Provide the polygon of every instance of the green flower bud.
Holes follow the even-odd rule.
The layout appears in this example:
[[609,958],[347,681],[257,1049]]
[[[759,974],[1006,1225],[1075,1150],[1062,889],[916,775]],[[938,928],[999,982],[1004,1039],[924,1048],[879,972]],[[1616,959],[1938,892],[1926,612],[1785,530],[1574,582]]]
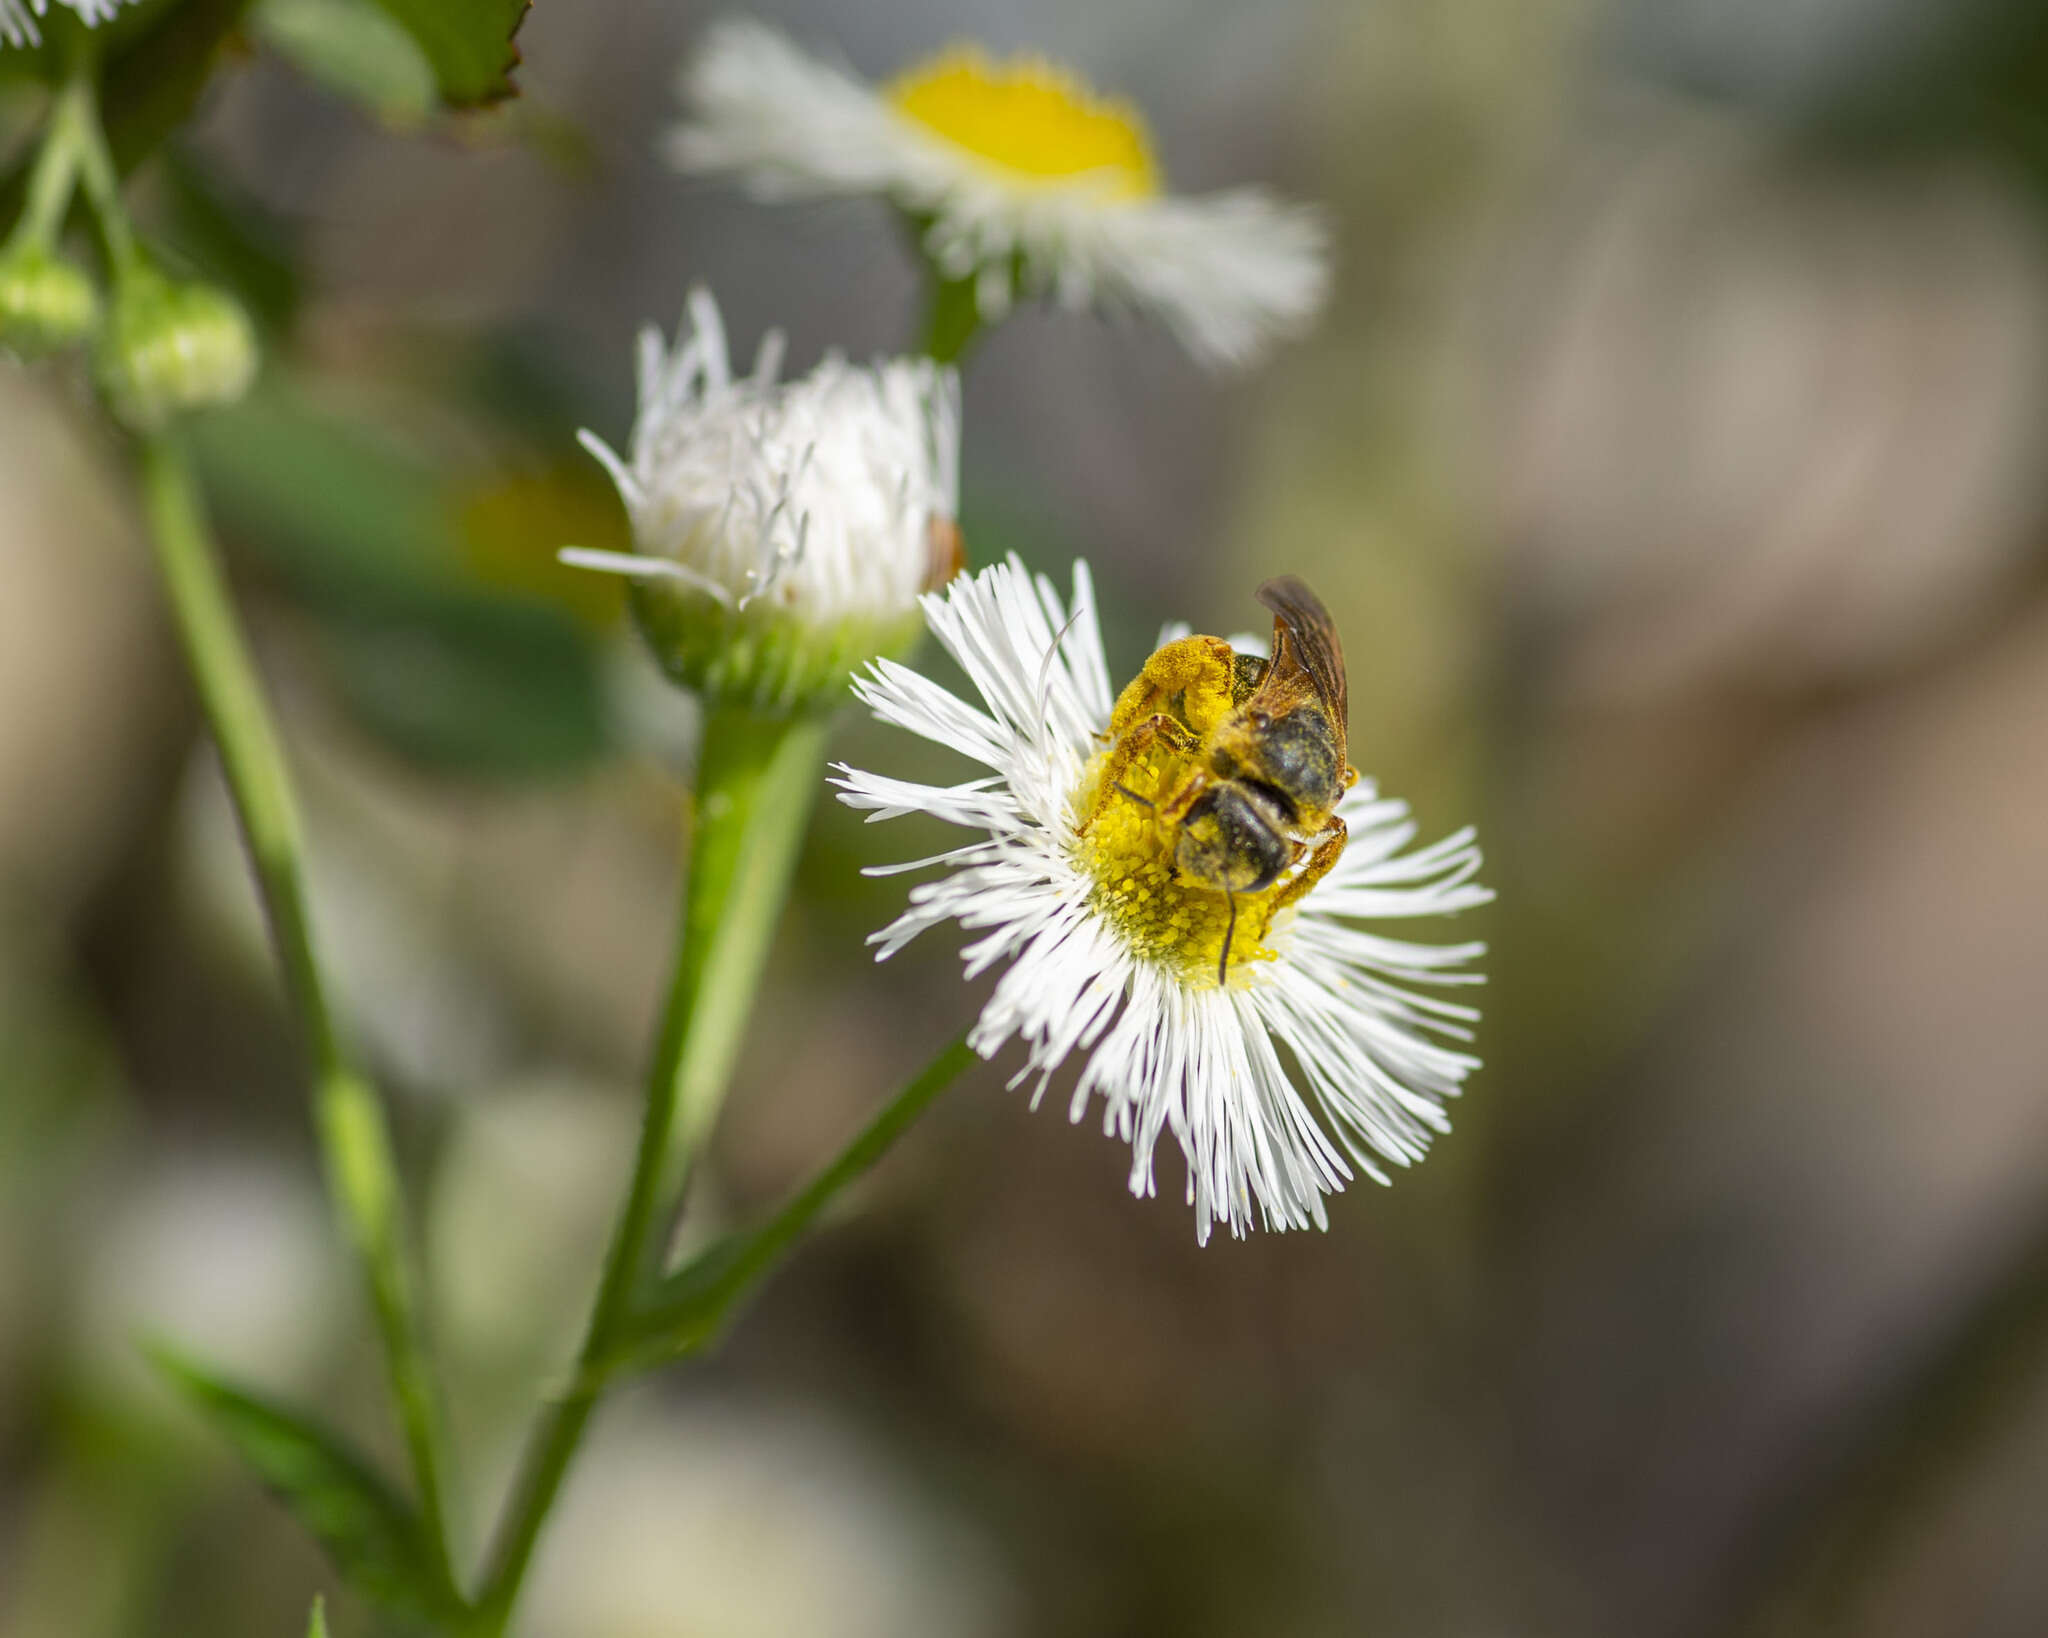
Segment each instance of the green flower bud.
[[100,383],[118,418],[139,431],[157,430],[178,412],[233,402],[247,391],[258,365],[258,347],[251,323],[238,303],[225,292],[204,283],[174,281],[146,265],[124,273],[117,286],[112,311],[97,352]]
[[707,293],[691,296],[688,332],[669,350],[652,331],[642,339],[640,404],[627,460],[586,433],[583,442],[611,472],[632,521],[635,553],[565,552],[564,561],[629,576],[638,627],[665,673],[710,701],[777,715],[824,709],[845,699],[852,675],[877,658],[905,654],[922,632],[919,596],[946,583],[963,563],[956,515],[959,406],[956,374],[925,359],[881,361],[863,368],[829,355],[808,376],[781,384],[775,379],[779,337],[770,336],[751,374],[733,374],[718,310]]
[[923,636],[923,620],[915,608],[892,620],[856,615],[821,623],[763,599],[738,609],[674,579],[639,579],[631,587],[630,604],[637,626],[666,675],[709,700],[740,704],[765,714],[782,714],[835,705],[845,699],[849,679],[876,657],[906,658]]
[[100,315],[99,295],[90,277],[81,269],[41,246],[23,245],[0,254],[0,347],[31,356],[59,350],[87,339],[98,326]]

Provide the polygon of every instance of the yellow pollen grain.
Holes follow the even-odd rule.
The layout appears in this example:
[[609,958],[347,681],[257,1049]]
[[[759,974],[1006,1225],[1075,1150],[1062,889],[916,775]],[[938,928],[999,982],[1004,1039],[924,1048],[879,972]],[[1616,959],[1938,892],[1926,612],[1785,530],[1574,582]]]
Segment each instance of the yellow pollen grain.
[[[1128,792],[1100,786],[1106,751],[1095,760],[1081,786],[1085,827],[1076,844],[1077,858],[1094,883],[1090,906],[1107,920],[1137,958],[1159,963],[1192,989],[1217,986],[1230,909],[1223,893],[1180,879],[1174,864],[1175,828],[1158,814],[1158,805],[1184,782],[1191,770],[1185,758],[1163,748],[1128,767],[1121,782]],[[1234,978],[1252,963],[1276,958],[1266,945],[1282,881],[1258,894],[1237,895],[1237,926],[1230,938],[1229,969]]]
[[998,62],[978,46],[958,44],[903,72],[885,90],[894,109],[960,148],[1014,176],[1045,183],[1091,178],[1107,197],[1130,199],[1155,195],[1160,184],[1146,125],[1137,109],[1124,100],[1100,97],[1069,71],[1039,56],[1022,55]]

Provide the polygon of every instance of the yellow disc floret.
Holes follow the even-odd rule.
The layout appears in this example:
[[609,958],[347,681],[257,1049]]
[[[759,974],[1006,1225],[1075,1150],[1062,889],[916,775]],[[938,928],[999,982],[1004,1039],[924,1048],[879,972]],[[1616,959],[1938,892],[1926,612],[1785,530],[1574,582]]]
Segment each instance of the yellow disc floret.
[[1228,969],[1234,979],[1246,965],[1275,958],[1265,943],[1280,908],[1287,877],[1256,894],[1237,894],[1234,929],[1230,902],[1222,892],[1182,878],[1174,863],[1177,828],[1162,812],[1195,769],[1187,757],[1160,742],[1130,763],[1114,783],[1104,779],[1110,749],[1098,756],[1081,785],[1082,804],[1077,823],[1076,857],[1092,881],[1091,907],[1108,921],[1137,957],[1168,967],[1179,981],[1193,988],[1216,987],[1228,937]]
[[1155,194],[1160,184],[1147,130],[1139,112],[1126,101],[1100,97],[1070,72],[1044,58],[1026,55],[999,62],[975,45],[953,46],[904,72],[888,87],[887,96],[898,112],[1017,180],[1061,184],[1086,179],[1112,198],[1137,198]]

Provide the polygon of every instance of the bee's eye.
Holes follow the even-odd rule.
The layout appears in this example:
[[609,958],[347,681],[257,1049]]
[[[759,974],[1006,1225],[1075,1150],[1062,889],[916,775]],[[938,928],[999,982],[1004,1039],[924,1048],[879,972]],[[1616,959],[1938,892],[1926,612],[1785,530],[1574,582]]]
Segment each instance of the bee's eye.
[[1251,713],[1251,719],[1254,726],[1261,729],[1269,727],[1272,719],[1269,713],[1263,710],[1256,710]]

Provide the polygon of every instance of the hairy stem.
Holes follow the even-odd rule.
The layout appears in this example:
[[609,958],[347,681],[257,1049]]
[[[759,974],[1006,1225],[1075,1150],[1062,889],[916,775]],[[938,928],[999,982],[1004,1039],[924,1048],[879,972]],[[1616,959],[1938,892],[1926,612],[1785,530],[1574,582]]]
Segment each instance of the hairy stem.
[[633,1168],[579,1356],[577,1384],[544,1412],[512,1490],[479,1609],[479,1633],[503,1632],[543,1527],[602,1391],[593,1371],[631,1319],[642,1280],[659,1271],[667,1219],[697,1147],[717,1115],[820,777],[824,722],[809,718],[770,718],[735,709],[707,710],[696,792],[693,837],[673,975],[647,1077],[642,1127]]
[[733,1311],[782,1260],[845,1188],[871,1168],[976,1057],[963,1035],[945,1048],[876,1112],[845,1148],[763,1224],[716,1242],[695,1260],[662,1282],[619,1340],[617,1351],[596,1365],[601,1376],[648,1365],[694,1351],[714,1340]]
[[778,721],[731,709],[708,712],[699,775],[685,937],[677,978],[686,1025],[676,1072],[677,1117],[665,1163],[664,1185],[673,1196],[718,1115],[823,774],[824,719]]
[[143,446],[143,477],[150,531],[177,630],[226,778],[285,980],[311,1062],[315,1121],[328,1181],[349,1238],[362,1263],[425,1522],[443,1578],[452,1588],[440,1471],[438,1401],[419,1319],[398,1177],[382,1106],[370,1087],[352,1071],[341,1048],[314,946],[303,883],[301,830],[289,775],[253,663],[241,633],[189,464],[175,441],[160,435]]

